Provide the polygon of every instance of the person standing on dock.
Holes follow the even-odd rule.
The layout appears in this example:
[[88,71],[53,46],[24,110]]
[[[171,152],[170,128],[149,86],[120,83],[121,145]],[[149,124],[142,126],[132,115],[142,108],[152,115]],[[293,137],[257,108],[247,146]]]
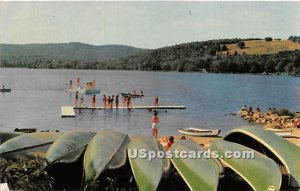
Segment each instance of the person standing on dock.
[[108,97],[108,101],[107,99],[108,103],[108,107],[110,108],[111,101],[111,97],[109,95]]
[[75,94],[75,100],[74,105],[77,106],[78,100],[78,95],[79,97],[78,93],[80,92],[76,91]]
[[106,95],[103,95],[103,106],[105,110],[106,108],[107,103],[107,99]]
[[116,105],[116,109],[118,109],[119,105],[119,94],[117,94],[116,97],[116,102],[115,100]]
[[156,97],[154,101],[154,106],[157,107],[159,106],[158,101],[158,97]]
[[80,84],[80,78],[78,76],[77,81],[77,85],[79,88]]
[[92,107],[96,107],[96,95],[93,95],[92,102]]
[[154,111],[151,121],[152,123],[152,134],[156,139],[158,135],[158,127],[159,129],[158,125],[159,121],[158,112],[156,111]]
[[128,95],[127,100],[127,109],[130,110],[131,108],[131,97],[132,96]]
[[123,96],[123,106],[124,108],[127,104],[127,96]]
[[114,95],[111,96],[111,100],[110,109],[114,108],[113,107],[114,99]]

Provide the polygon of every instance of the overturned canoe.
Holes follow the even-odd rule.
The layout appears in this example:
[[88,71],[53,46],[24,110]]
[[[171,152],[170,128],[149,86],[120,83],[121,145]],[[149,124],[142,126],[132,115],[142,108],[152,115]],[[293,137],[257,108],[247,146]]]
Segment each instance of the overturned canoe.
[[16,158],[29,156],[34,153],[37,153],[42,152],[42,153],[46,152],[51,145],[61,134],[62,133],[54,132],[35,132],[37,133],[23,134],[21,135],[13,138],[0,145],[0,153],[1,157],[8,158]]
[[300,187],[300,148],[279,136],[278,136],[271,132],[266,131],[262,128],[250,126],[243,126],[230,131],[224,136],[224,140],[237,143],[243,145],[259,152],[267,156],[275,161],[279,166],[287,171],[288,175],[288,179],[289,179],[287,184],[291,187]]
[[190,127],[190,128],[183,129],[179,129],[178,131],[183,134],[185,135],[201,137],[211,137],[218,136],[221,131],[222,130],[215,130],[203,129]]
[[96,134],[90,142],[85,152],[84,159],[84,167],[85,181],[86,185],[91,184],[97,180],[101,174],[102,174],[106,171],[116,171],[116,172],[126,166],[127,162],[127,158],[126,147],[130,140],[128,135],[121,133],[103,129]]
[[83,157],[86,147],[95,134],[95,133],[87,131],[70,131],[61,135],[51,146],[48,150],[46,154],[46,158],[49,163],[46,169],[49,174],[56,180],[55,185],[56,189],[67,189],[76,190],[80,189],[83,172]]
[[[277,165],[274,161],[263,155],[253,150],[238,144],[222,140],[218,140],[211,143],[211,152],[214,152],[218,154],[221,161],[223,163],[229,168],[239,175],[251,186],[254,191],[269,190],[275,191],[279,191],[280,189],[282,178],[281,173]],[[245,155],[245,157],[241,157],[225,156],[229,152],[233,154],[236,153]]]
[[71,131],[61,135],[51,146],[48,150],[46,154],[46,158],[50,163],[57,163],[55,162],[63,163],[67,163],[75,161],[82,155],[86,147],[95,134],[94,132],[84,131]]
[[170,168],[170,164],[169,160],[165,157],[161,158],[156,157],[151,159],[141,157],[140,151],[146,153],[153,152],[156,154],[160,152],[165,155],[165,152],[161,144],[159,144],[157,140],[153,137],[148,136],[136,137],[131,140],[127,147],[128,151],[128,155],[132,171],[139,189],[141,191],[156,191],[161,180],[168,172]]
[[219,171],[217,165],[209,158],[205,158],[202,154],[200,158],[198,155],[199,153],[203,153],[204,149],[199,145],[192,141],[188,140],[178,140],[172,145],[171,149],[172,153],[179,152],[187,154],[187,158],[179,155],[179,157],[174,156],[170,159],[174,165],[176,169],[182,177],[190,189],[196,191],[216,191],[217,189],[219,177]]
[[23,134],[24,133],[14,132],[0,132],[0,144],[2,144],[7,141],[13,138]]

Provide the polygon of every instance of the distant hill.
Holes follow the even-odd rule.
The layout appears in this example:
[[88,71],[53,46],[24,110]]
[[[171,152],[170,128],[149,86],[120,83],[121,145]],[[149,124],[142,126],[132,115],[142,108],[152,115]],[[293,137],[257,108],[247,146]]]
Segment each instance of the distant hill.
[[[230,55],[234,55],[235,51],[239,54],[255,55],[274,54],[284,51],[289,51],[300,50],[300,43],[295,42],[288,40],[274,40],[270,41],[260,40],[252,40],[250,41],[244,41],[245,43],[245,48],[241,49],[240,49],[236,43],[226,45],[229,50],[228,51]],[[226,51],[222,51],[222,54],[226,54],[228,52]]]
[[0,59],[21,58],[40,58],[48,60],[53,60],[68,61],[73,60],[84,61],[103,61],[112,60],[117,58],[124,57],[136,54],[146,50],[129,46],[119,45],[105,45],[97,46],[75,42],[69,43],[62,43],[40,44],[0,44]]
[[186,43],[150,50],[118,45],[95,46],[81,43],[43,44],[14,45],[0,44],[0,67],[48,68],[55,69],[59,68],[76,69],[86,69],[101,70],[105,69],[112,70],[134,70],[157,71],[199,72],[203,71],[220,73],[254,73],[275,74],[284,73],[294,75],[300,75],[300,37],[296,36],[292,36],[287,40],[273,40],[270,36],[263,40],[258,38],[244,39],[235,38],[229,39],[221,39]]

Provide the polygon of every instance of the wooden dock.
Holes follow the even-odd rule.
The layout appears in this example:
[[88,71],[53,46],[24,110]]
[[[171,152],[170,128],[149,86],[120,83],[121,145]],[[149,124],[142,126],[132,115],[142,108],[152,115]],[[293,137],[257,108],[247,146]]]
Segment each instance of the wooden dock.
[[67,117],[75,117],[75,112],[73,106],[62,106],[61,109],[61,116],[62,118]]
[[131,109],[129,110],[138,109],[156,110],[163,110],[178,109],[182,110],[187,108],[184,106],[133,106],[129,108],[125,107],[117,107],[119,108],[113,107],[112,108],[106,107],[108,108],[100,107],[82,107],[66,106],[62,106],[61,109],[61,117],[75,117],[75,111],[73,110],[82,110],[86,109],[93,110],[102,110],[121,109],[127,109],[125,110]]

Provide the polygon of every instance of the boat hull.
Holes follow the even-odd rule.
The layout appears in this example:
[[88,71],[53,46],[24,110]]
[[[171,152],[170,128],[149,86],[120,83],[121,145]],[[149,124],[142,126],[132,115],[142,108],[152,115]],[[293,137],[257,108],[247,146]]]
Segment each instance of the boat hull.
[[134,137],[130,142],[127,147],[128,151],[128,155],[132,171],[140,191],[156,191],[161,180],[168,172],[170,168],[170,161],[165,158],[155,158],[151,160],[141,158],[137,155],[131,154],[136,151],[137,152],[144,148],[146,152],[164,152],[162,145],[160,145],[154,137]]
[[0,92],[11,92],[11,89],[0,89]]
[[274,133],[279,136],[284,137],[288,137],[292,135],[292,130],[290,129],[285,130],[283,129],[275,129],[267,128],[266,130]]
[[178,132],[182,133],[182,134],[190,136],[205,137],[211,137],[218,136],[221,131],[222,130],[210,130],[198,129],[198,130],[195,128],[188,128],[186,129],[179,129]]
[[212,159],[203,157],[197,157],[197,154],[204,151],[202,147],[196,143],[190,140],[178,140],[171,146],[171,150],[174,154],[176,152],[195,153],[195,158],[190,157],[172,157],[171,160],[174,166],[186,183],[191,190],[198,191],[216,191],[217,189],[219,178],[219,169]]
[[132,98],[140,98],[145,96],[142,94],[132,94],[126,93],[122,93],[120,94],[124,97],[126,97],[130,96]]
[[86,94],[100,94],[100,89],[93,89],[87,90],[86,88],[85,93]]
[[[128,135],[104,129],[103,129],[97,133],[89,143],[84,155],[84,175],[85,175],[84,179],[87,189],[89,186],[93,186],[96,181],[105,173],[109,176],[113,176],[124,169],[129,165],[126,151],[126,147],[130,140]],[[121,177],[125,179],[125,175]]]
[[279,166],[283,167],[287,171],[288,181],[288,186],[293,187],[300,188],[300,171],[297,169],[300,169],[300,148],[294,144],[271,132],[265,130],[261,128],[252,126],[243,126],[230,131],[224,136],[224,140],[240,144],[250,148],[264,154],[275,161]]
[[[235,143],[229,142],[223,140],[219,140],[211,143],[210,148],[212,152],[218,153],[220,161],[227,167],[231,169],[241,177],[251,186],[254,191],[268,190],[279,191],[281,186],[282,176],[281,178],[281,173],[277,165],[274,161],[263,155],[251,149]],[[249,153],[249,157],[226,157],[227,152],[234,153]],[[253,156],[250,155],[251,151],[253,154]]]

